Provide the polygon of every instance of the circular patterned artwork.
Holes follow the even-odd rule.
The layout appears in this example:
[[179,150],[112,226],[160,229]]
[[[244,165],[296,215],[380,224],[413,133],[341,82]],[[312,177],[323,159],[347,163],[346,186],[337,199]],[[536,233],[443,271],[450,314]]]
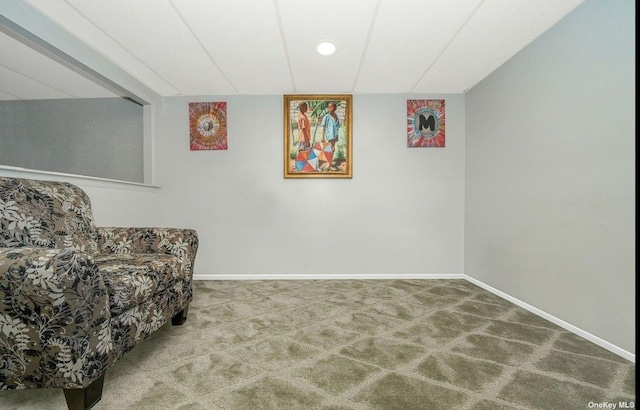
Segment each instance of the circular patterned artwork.
[[408,125],[407,147],[445,147],[445,100],[407,100],[407,114]]
[[226,107],[226,102],[201,102],[199,103],[189,103],[190,139],[190,150],[227,150],[227,130]]

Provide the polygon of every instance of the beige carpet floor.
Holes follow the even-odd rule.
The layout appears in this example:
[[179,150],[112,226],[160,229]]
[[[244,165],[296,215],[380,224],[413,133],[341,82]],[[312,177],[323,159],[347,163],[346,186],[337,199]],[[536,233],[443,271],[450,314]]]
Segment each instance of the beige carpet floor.
[[[178,327],[165,326],[108,370],[102,400],[94,409],[224,409],[228,410],[283,409],[356,410],[361,409],[449,409],[496,410],[519,409],[589,409],[594,404],[625,402],[635,407],[635,365],[464,280],[408,280],[328,281],[195,281],[194,298],[186,324]],[[0,391],[0,409],[66,409],[62,390]]]

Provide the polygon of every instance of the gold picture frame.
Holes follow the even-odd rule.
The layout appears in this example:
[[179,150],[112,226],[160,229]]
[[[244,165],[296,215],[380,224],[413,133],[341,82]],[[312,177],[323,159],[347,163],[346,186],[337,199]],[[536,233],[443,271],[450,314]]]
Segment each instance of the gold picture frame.
[[284,178],[352,178],[352,94],[298,94],[284,96]]

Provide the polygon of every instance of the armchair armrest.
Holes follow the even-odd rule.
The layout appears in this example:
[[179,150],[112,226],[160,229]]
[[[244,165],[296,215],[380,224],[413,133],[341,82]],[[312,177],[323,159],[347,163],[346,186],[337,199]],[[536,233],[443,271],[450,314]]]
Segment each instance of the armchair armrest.
[[190,229],[155,227],[98,227],[98,243],[99,251],[104,254],[117,253],[168,254],[182,258],[191,273],[199,242],[197,231]]
[[0,248],[0,388],[15,387],[23,388],[42,387],[83,388],[102,374],[111,360],[113,347],[109,324],[110,318],[108,293],[92,257],[80,251],[69,249],[54,249],[35,247]]

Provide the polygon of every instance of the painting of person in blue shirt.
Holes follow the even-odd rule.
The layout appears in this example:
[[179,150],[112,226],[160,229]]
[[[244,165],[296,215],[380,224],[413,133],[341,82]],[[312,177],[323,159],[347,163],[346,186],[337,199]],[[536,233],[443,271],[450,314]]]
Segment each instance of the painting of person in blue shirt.
[[[322,128],[322,141],[325,141],[331,144],[331,150],[335,155],[335,146],[338,141],[339,135],[340,122],[336,112],[337,106],[335,102],[329,102],[327,108],[328,112],[324,116],[320,124]],[[332,163],[330,169],[334,171],[338,169]]]

